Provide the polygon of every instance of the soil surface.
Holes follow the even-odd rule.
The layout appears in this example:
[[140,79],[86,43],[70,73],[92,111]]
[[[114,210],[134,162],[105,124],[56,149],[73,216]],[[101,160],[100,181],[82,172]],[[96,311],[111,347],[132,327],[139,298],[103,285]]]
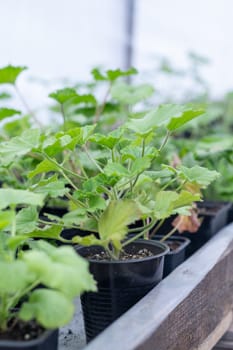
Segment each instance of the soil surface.
[[34,321],[27,322],[19,321],[21,320],[12,319],[11,321],[10,319],[8,326],[8,330],[5,332],[0,332],[0,340],[6,340],[13,341],[11,340],[22,341],[28,341],[33,339],[37,339],[45,330]]
[[[145,248],[141,249],[138,252],[130,253],[123,251],[120,255],[119,260],[122,261],[130,260],[135,259],[141,259],[154,256],[154,254],[149,250]],[[102,261],[109,261],[111,260],[109,256],[106,252],[103,251],[97,254],[89,255],[86,257],[93,260]]]

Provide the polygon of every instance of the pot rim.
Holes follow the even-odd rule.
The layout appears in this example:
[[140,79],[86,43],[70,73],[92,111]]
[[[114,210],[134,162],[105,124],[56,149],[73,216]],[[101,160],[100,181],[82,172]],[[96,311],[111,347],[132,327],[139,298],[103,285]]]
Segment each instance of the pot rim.
[[[84,255],[83,257],[92,263],[105,264],[123,264],[127,263],[128,264],[141,262],[153,260],[153,259],[162,257],[168,254],[170,250],[170,249],[167,244],[162,242],[149,240],[139,239],[133,242],[129,243],[129,247],[131,244],[144,243],[150,245],[156,246],[162,249],[162,252],[158,254],[152,256],[139,259],[121,260],[101,260],[101,261],[93,259],[87,258]],[[75,249],[79,254],[79,251],[86,248],[97,247],[102,247],[97,245],[87,246],[83,246],[77,245],[73,247],[75,248]]]
[[[180,241],[181,243],[181,245],[176,249],[172,251],[170,250],[168,253],[168,255],[170,255],[178,253],[185,248],[191,243],[191,241],[190,239],[186,237],[182,237],[175,235],[170,237],[166,240],[164,242],[166,245],[166,241]],[[155,235],[152,240],[156,240],[157,237],[159,239],[165,236],[161,235]]]
[[57,332],[59,330],[57,329],[47,329],[37,338],[30,340],[12,340],[4,339],[0,340],[0,350],[2,346],[13,347],[21,349],[25,349],[25,350],[29,347],[35,346],[39,344],[44,342],[53,332]]

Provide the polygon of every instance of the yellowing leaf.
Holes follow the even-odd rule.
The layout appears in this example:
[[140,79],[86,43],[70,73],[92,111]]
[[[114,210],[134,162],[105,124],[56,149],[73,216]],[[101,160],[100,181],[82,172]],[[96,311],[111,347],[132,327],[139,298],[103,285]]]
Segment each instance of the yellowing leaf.
[[107,208],[102,215],[99,221],[98,225],[99,235],[102,240],[111,241],[120,241],[124,238],[127,233],[127,226],[135,221],[140,218],[141,213],[137,204],[132,200],[120,200],[116,201],[111,201]]

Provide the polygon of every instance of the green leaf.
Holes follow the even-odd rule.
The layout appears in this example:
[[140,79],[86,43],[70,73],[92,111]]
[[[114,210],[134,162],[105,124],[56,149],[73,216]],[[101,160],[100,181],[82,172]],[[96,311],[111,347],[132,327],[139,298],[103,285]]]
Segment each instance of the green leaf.
[[216,154],[223,153],[227,151],[232,151],[233,147],[233,140],[231,135],[222,135],[220,136],[216,135],[212,135],[208,137],[206,137],[199,142],[197,144],[196,149],[195,151],[197,155],[201,157],[205,157]]
[[10,224],[14,218],[15,213],[13,212],[15,211],[9,210],[7,211],[0,211],[0,230],[10,225]]
[[106,207],[106,201],[99,195],[91,194],[88,199],[88,207],[87,211],[90,212],[96,212],[96,210],[104,210]]
[[4,124],[3,127],[4,132],[11,138],[22,134],[25,130],[30,128],[31,126],[30,121],[30,117],[28,116],[24,116],[26,117],[22,117],[19,119],[7,121],[8,122]]
[[188,206],[191,206],[193,202],[198,201],[200,201],[200,194],[193,194],[189,192],[184,190],[183,192],[182,190],[178,197],[174,202],[173,200],[173,204],[172,204],[174,208],[175,209]]
[[16,226],[17,234],[20,233],[25,234],[31,232],[36,229],[37,222],[38,218],[38,214],[36,209],[37,208],[32,206],[30,207],[21,209],[17,214],[16,217]]
[[6,208],[11,205],[23,204],[27,204],[37,206],[42,206],[43,204],[44,196],[41,194],[36,194],[26,190],[19,190],[8,188],[1,188],[0,191],[0,209],[2,209]]
[[35,275],[28,270],[27,266],[24,262],[20,261],[16,261],[8,262],[0,261],[0,295],[5,294],[10,294],[18,292],[20,290],[24,289],[28,284],[34,280],[35,276]]
[[98,230],[101,240],[105,240],[114,242],[114,244],[121,241],[125,236],[127,234],[128,228],[127,226],[135,221],[140,218],[141,213],[139,209],[137,204],[132,200],[119,200],[117,201],[111,201],[107,208],[100,217],[98,225]]
[[83,237],[80,236],[76,236],[72,238],[72,242],[75,243],[79,244],[83,246],[88,246],[97,245],[102,246],[102,241],[96,238],[95,235],[91,234]]
[[7,242],[8,247],[12,250],[16,250],[20,245],[24,243],[28,240],[28,236],[26,235],[16,235],[18,236],[13,236],[9,237],[8,241]]
[[64,226],[77,225],[81,225],[84,219],[86,219],[86,214],[87,210],[84,208],[78,208],[78,209],[71,211],[63,216],[62,219],[63,224],[64,222]]
[[0,100],[4,100],[9,99],[12,97],[9,93],[5,92],[1,92],[3,93],[0,93]]
[[157,219],[164,219],[172,215],[173,210],[175,201],[178,200],[179,196],[176,192],[170,191],[161,191],[157,193],[156,197],[156,201],[154,210],[154,214]]
[[149,156],[143,156],[145,157],[137,158],[134,162],[133,160],[132,166],[130,172],[131,173],[134,175],[140,174],[141,173],[145,170],[150,168],[151,162],[151,157]]
[[42,241],[37,242],[36,247],[40,250],[29,251],[24,254],[23,260],[26,261],[29,268],[33,273],[37,275],[40,280],[45,286],[62,291],[65,295],[71,299],[83,292],[88,290],[92,291],[96,291],[96,286],[92,276],[88,273],[88,262],[77,254],[73,248],[68,246],[64,246],[57,248],[46,242],[41,240]]
[[138,73],[136,69],[135,68],[131,68],[125,71],[119,70],[121,69],[109,70],[106,72],[108,80],[113,81],[114,81],[119,78],[122,77],[133,75],[137,74]]
[[0,162],[4,165],[8,165],[18,157],[22,156],[26,154],[39,145],[40,133],[38,129],[32,129],[30,130],[26,130],[22,135],[14,137],[9,141],[3,142],[1,143],[0,154]]
[[43,144],[43,149],[50,157],[62,152],[62,151],[67,150],[71,150],[73,151],[75,149],[76,145],[82,145],[86,143],[93,132],[95,128],[95,125],[86,125],[88,126],[74,128],[65,133],[64,132],[60,132],[56,134],[56,135],[46,139]]
[[112,162],[108,162],[104,169],[104,173],[108,176],[110,177],[114,176],[121,177],[125,177],[129,176],[129,174],[128,170],[124,166],[119,163]]
[[23,303],[19,313],[19,318],[24,321],[29,321],[34,319],[41,325],[46,328],[50,329],[54,329],[63,326],[71,321],[74,311],[74,306],[72,302],[59,291],[42,289],[37,289],[31,293],[30,297],[28,302]]
[[80,104],[84,103],[85,104],[95,105],[94,106],[97,104],[96,97],[95,99],[94,95],[90,94],[86,94],[80,95],[81,94],[76,94],[76,96],[71,100],[72,104],[73,105]]
[[69,190],[69,189],[65,187],[65,182],[62,180],[58,180],[57,175],[55,175],[45,180],[41,180],[36,186],[34,189],[34,192],[43,194],[48,195],[52,198],[55,198],[59,196],[63,196],[70,191]]
[[49,97],[50,97],[58,102],[58,103],[63,104],[69,101],[75,97],[77,96],[76,90],[72,88],[65,88],[63,89],[57,90],[57,91],[50,94],[49,93]]
[[110,149],[113,149],[118,142],[120,141],[123,131],[122,129],[117,129],[111,132],[106,135],[102,134],[95,134],[90,137],[90,141],[94,142],[102,146],[104,146]]
[[15,66],[9,65],[2,68],[0,68],[0,84],[15,84],[16,81],[18,77],[23,71],[27,69],[27,67],[19,66]]
[[125,71],[123,71],[119,69],[105,71],[107,72],[105,74],[101,73],[101,72],[98,68],[94,68],[91,72],[93,76],[93,78],[97,81],[110,81],[112,82],[121,77],[129,76],[130,75],[137,74],[137,70],[135,68],[131,68]]
[[212,182],[217,179],[220,175],[217,171],[213,170],[210,170],[206,168],[196,165],[195,167],[189,168],[183,166],[179,167],[179,176],[183,179],[189,181],[187,182],[195,183],[199,184],[201,187],[205,188]]
[[31,178],[32,178],[39,174],[44,173],[45,173],[58,170],[58,167],[54,163],[49,160],[46,159],[44,160],[38,164],[34,170],[28,173],[28,177]]
[[5,108],[0,108],[0,121],[6,118],[11,117],[17,114],[21,114],[21,112],[17,110],[13,109]]
[[173,131],[185,124],[189,121],[199,116],[205,112],[201,109],[195,109],[189,106],[185,105],[178,105],[168,104],[166,105],[162,105],[148,113],[142,118],[136,119],[132,119],[127,123],[127,127],[132,130],[141,135],[146,135],[153,131],[153,130],[163,126],[167,128],[169,131]]
[[53,239],[58,239],[60,238],[60,234],[63,228],[62,226],[57,226],[53,225],[55,226],[46,226],[42,229],[37,228],[37,229],[34,230],[29,232],[27,236],[29,237],[36,238]]
[[137,86],[133,86],[125,83],[123,82],[119,82],[112,87],[111,92],[113,98],[123,104],[131,104],[133,105],[144,100],[148,98],[154,93],[154,89],[151,85],[147,84],[142,84]]

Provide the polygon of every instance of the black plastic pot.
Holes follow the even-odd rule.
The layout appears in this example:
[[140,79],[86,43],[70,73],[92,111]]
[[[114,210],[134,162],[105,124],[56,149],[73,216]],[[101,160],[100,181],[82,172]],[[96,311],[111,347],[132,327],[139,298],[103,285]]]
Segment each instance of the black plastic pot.
[[[200,211],[199,217],[203,219],[202,223],[200,227],[196,233],[183,232],[180,236],[190,239],[191,243],[187,246],[186,253],[186,259],[190,256],[195,252],[220,230],[227,224],[228,219],[228,215],[231,203],[226,202],[207,201],[199,202],[197,204]],[[175,217],[175,216],[168,218],[158,232],[159,235],[164,235],[168,233],[173,227],[171,224]]]
[[45,331],[38,339],[26,341],[18,341],[4,340],[0,340],[0,350],[15,350],[19,349],[26,350],[57,350],[58,348],[58,330],[53,330],[55,331]]
[[[171,273],[174,269],[184,262],[186,253],[186,249],[190,243],[191,242],[189,238],[177,236],[173,236],[164,242],[169,246],[170,241],[172,243],[176,242],[179,246],[176,249],[172,250],[171,249],[165,257],[164,262],[164,272],[163,277],[165,277]],[[163,237],[162,235],[158,235],[156,234],[153,238],[152,240],[158,240],[158,241]]]
[[[138,240],[124,248],[126,252],[135,253],[144,248],[149,249],[155,256],[139,259],[135,259],[124,261],[99,261],[88,259],[90,263],[90,271],[97,282],[98,292],[94,293],[92,292],[84,293],[81,298],[85,327],[87,342],[92,339],[136,303],[161,281],[163,274],[164,256],[168,253],[169,249],[166,245],[155,241],[150,241]],[[77,252],[82,256],[87,257],[93,254],[99,253],[104,250],[96,245],[89,247],[77,247]]]
[[228,214],[231,204],[227,202],[204,201],[199,203],[198,204],[198,208],[206,211],[200,212],[199,216],[203,218],[202,224],[199,229],[196,233],[192,233],[186,232],[182,233],[182,236],[189,238],[191,240],[191,244],[187,248],[186,253],[186,257],[188,257],[196,251],[203,245],[227,224]]
[[232,202],[228,212],[228,218],[227,223],[229,224],[233,222],[233,204]]

